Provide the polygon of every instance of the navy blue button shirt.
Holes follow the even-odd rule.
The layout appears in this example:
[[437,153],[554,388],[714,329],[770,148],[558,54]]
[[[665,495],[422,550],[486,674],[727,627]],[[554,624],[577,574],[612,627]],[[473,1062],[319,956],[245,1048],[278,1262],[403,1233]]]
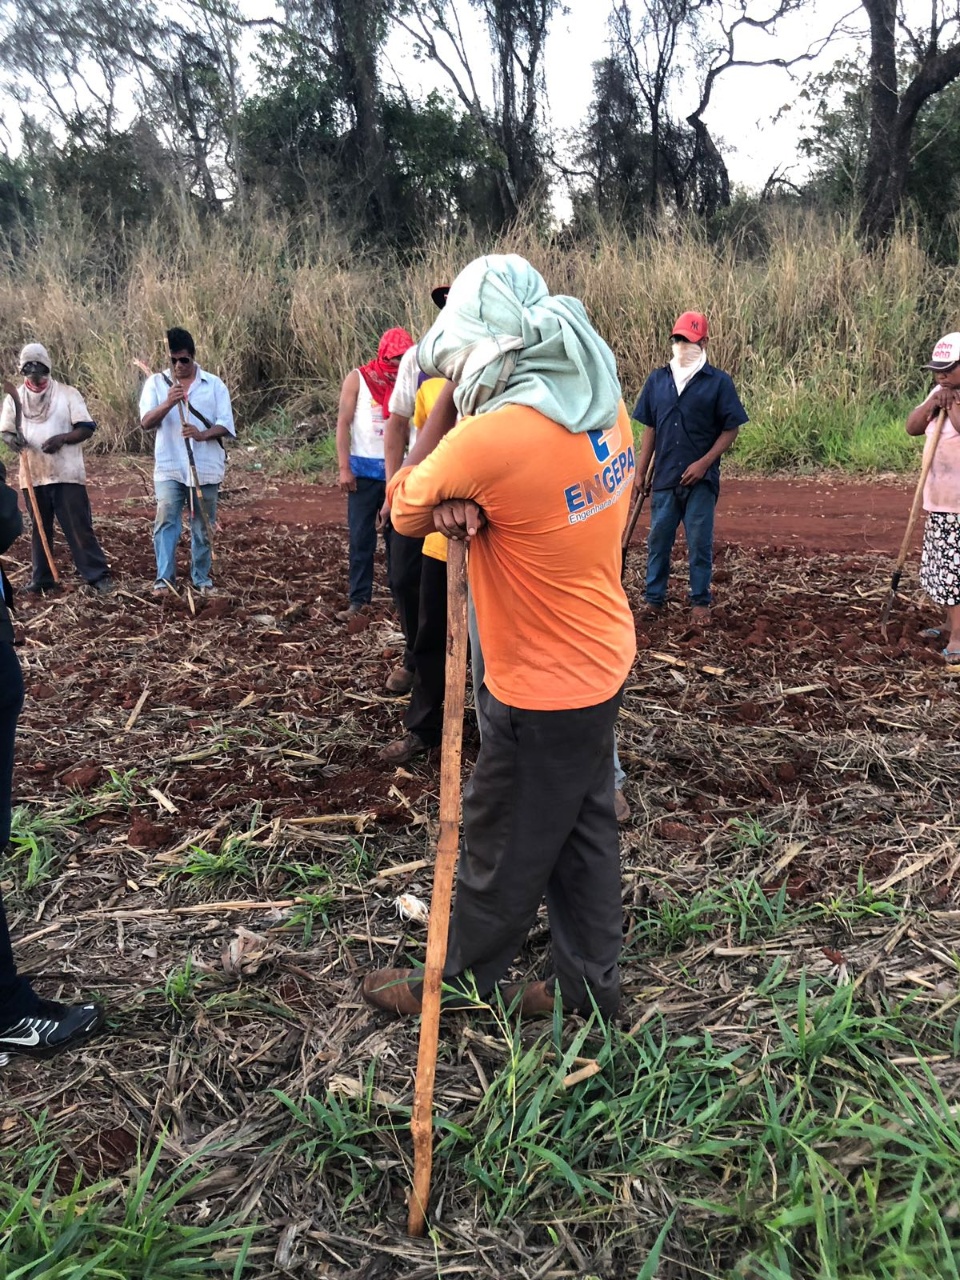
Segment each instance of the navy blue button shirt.
[[[653,489],[677,488],[685,468],[706,454],[724,431],[736,429],[749,421],[730,376],[708,363],[690,379],[679,398],[670,365],[652,371],[645,383],[633,414],[634,419],[656,431]],[[719,494],[719,458],[704,476],[704,483],[709,484],[715,495]]]

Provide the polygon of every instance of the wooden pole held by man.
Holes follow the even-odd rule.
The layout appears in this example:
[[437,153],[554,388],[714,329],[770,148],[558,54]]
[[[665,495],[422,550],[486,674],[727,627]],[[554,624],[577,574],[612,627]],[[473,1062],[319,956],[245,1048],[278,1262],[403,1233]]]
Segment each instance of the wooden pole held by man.
[[467,542],[453,539],[448,544],[447,571],[448,597],[447,613],[448,627],[440,782],[439,831],[423,980],[420,1034],[411,1130],[414,1148],[414,1174],[408,1209],[408,1235],[425,1235],[432,1167],[433,1101],[438,1045],[442,974],[446,956],[453,885],[459,845],[461,797],[460,781],[467,650]]

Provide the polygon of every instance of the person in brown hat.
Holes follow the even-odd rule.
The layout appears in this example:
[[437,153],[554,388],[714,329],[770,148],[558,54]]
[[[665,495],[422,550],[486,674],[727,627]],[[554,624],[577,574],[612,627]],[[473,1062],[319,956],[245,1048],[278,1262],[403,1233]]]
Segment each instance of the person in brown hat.
[[906,421],[906,430],[912,437],[936,432],[936,422],[941,408],[947,413],[924,488],[923,503],[927,516],[924,534],[920,575],[922,587],[933,602],[945,609],[945,626],[939,633],[946,641],[942,656],[950,666],[960,665],[960,332],[952,332],[939,339],[925,368],[931,370],[936,384],[924,401],[911,412]]
[[654,461],[645,599],[653,615],[660,615],[666,607],[671,554],[679,525],[683,523],[688,549],[689,573],[689,598],[694,621],[708,621],[711,598],[714,511],[719,493],[720,456],[732,446],[740,427],[749,420],[729,375],[707,363],[708,321],[704,313],[689,311],[679,316],[671,331],[672,357],[669,363],[649,374],[632,416],[645,426],[637,461],[637,484],[643,484],[650,464]]
[[[29,343],[21,349],[19,367],[23,380],[19,393],[22,408],[21,435],[17,437],[15,406],[9,396],[5,399],[0,420],[0,431],[6,443],[18,452],[29,450],[29,468],[40,517],[48,544],[52,544],[55,518],[64,534],[78,573],[93,590],[104,595],[115,590],[111,572],[93,528],[92,513],[86,487],[83,446],[97,428],[78,390],[51,378],[51,357],[41,343]],[[56,586],[40,535],[40,530],[34,519],[31,544],[32,572],[26,591],[37,594],[52,591]],[[21,464],[20,488],[25,491],[27,487]]]

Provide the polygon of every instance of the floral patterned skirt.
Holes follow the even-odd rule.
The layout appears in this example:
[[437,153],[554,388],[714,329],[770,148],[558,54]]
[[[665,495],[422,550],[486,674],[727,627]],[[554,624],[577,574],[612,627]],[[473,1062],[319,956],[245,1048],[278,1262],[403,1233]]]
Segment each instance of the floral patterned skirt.
[[933,602],[943,607],[960,606],[960,514],[948,512],[930,512],[927,516],[923,542],[920,575],[921,585]]

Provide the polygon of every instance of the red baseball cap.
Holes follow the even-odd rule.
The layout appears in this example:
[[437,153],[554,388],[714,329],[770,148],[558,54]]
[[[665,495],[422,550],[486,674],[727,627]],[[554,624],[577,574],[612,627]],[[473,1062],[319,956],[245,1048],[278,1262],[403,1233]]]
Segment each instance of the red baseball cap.
[[696,343],[708,337],[708,324],[706,316],[699,312],[689,311],[679,316],[672,329],[671,336],[679,336],[685,338],[689,341]]

